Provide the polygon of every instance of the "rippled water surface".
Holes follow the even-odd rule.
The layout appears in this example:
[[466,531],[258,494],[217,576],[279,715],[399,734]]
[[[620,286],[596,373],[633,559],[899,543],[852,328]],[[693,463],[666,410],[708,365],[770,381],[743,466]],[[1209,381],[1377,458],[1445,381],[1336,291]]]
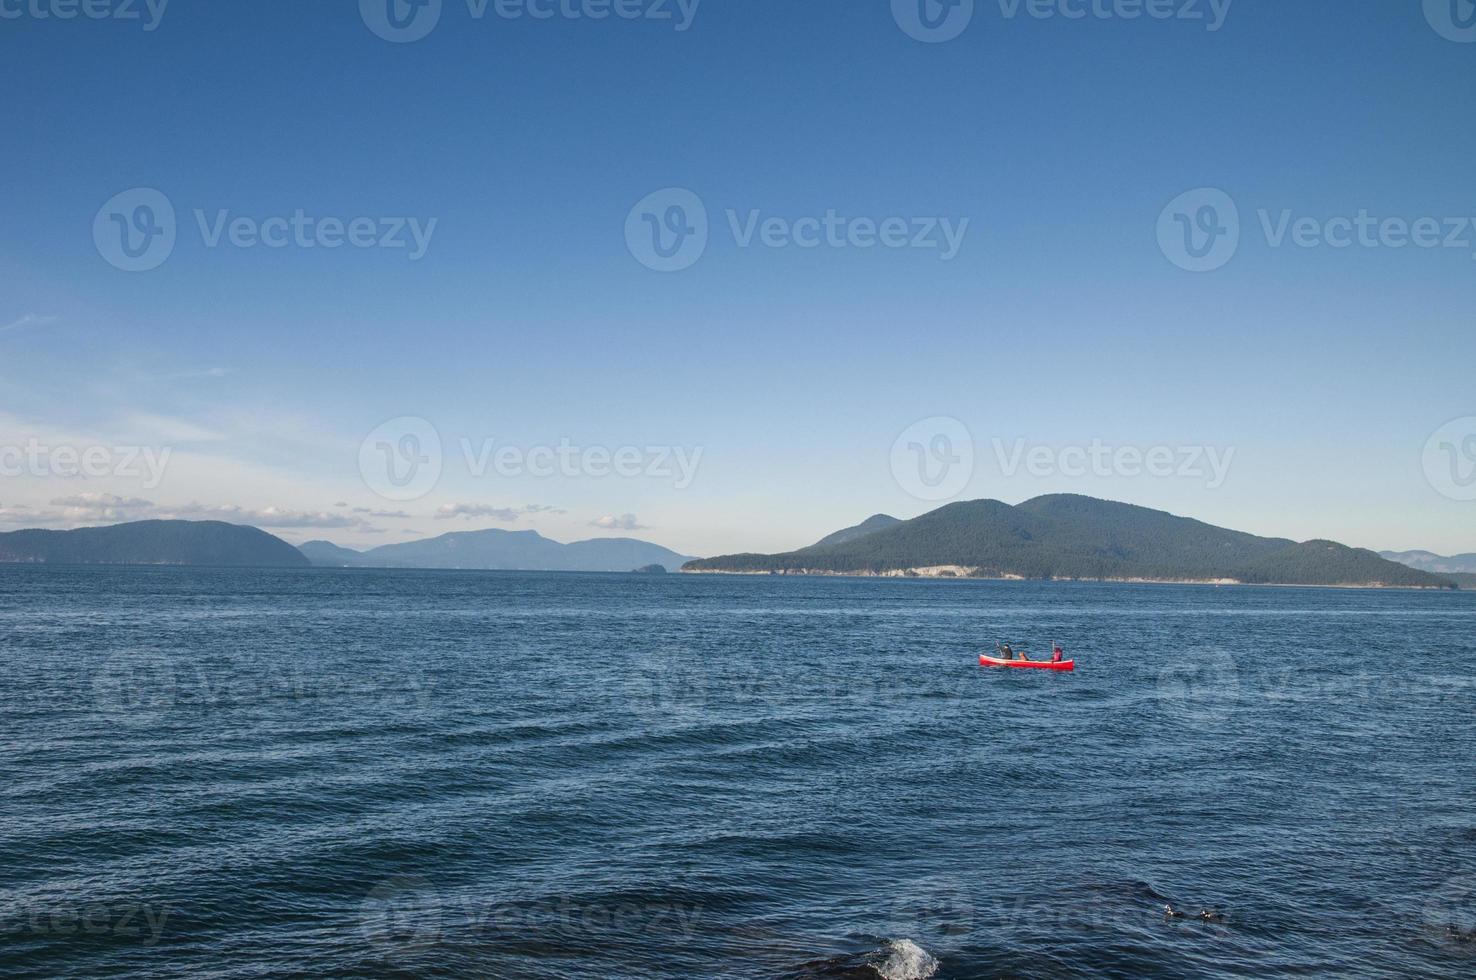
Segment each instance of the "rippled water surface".
[[[0,568],[0,973],[7,976],[964,977],[1029,976],[1469,976],[1476,972],[1476,595],[1154,586],[481,573]],[[980,669],[975,654],[1004,638],[1042,655],[1058,639],[1079,662],[1076,674]]]

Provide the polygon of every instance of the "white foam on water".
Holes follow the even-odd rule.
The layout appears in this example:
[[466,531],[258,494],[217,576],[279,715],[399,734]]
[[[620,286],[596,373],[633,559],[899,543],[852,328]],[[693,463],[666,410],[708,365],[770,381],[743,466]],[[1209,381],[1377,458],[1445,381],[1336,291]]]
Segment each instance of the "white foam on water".
[[926,980],[934,974],[939,967],[939,961],[910,939],[887,940],[886,956],[878,963],[872,964],[872,968],[885,980]]

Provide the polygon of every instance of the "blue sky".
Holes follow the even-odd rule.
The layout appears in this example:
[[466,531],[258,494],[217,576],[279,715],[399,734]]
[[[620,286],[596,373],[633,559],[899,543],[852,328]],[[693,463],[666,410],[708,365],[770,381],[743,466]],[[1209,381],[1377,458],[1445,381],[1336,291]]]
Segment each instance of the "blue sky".
[[[220,3],[96,7],[141,18],[59,19],[65,0],[0,0],[0,71],[7,93],[0,164],[0,446],[47,448],[45,466],[11,465],[0,477],[0,526],[65,526],[150,515],[221,516],[262,524],[296,542],[316,536],[361,546],[474,527],[532,527],[560,540],[631,532],[691,554],[792,548],[879,510],[910,517],[946,500],[1078,491],[1153,506],[1252,531],[1382,548],[1476,551],[1476,394],[1476,225],[1476,101],[1476,43],[1465,43],[1469,0],[1233,2],[1212,27],[1209,0],[1154,0],[1160,9],[1202,18],[1128,18],[1134,4],[978,2],[959,36],[932,44],[909,35],[905,0],[705,0],[698,5],[624,0],[640,19],[510,16],[447,0],[426,37],[395,44],[371,30],[376,1]],[[709,216],[707,247],[689,268],[653,272],[625,235],[636,202],[671,187],[691,191]],[[1160,245],[1157,227],[1171,201],[1207,187],[1235,204],[1240,243],[1222,267],[1192,273]],[[964,230],[957,249],[742,244],[732,225],[779,218],[775,241],[826,217],[904,222],[909,242],[930,227]],[[384,422],[425,419],[441,442],[439,476],[407,499],[364,472],[364,443]],[[120,270],[94,234],[133,220],[139,188],[157,190],[175,211],[173,251],[149,271]],[[573,472],[471,471],[462,442],[473,447],[639,449],[638,474],[610,476],[583,456]],[[321,218],[372,221],[374,247],[239,247],[209,234],[223,219],[258,229],[300,211],[323,240]],[[949,496],[919,492],[893,442],[948,421]],[[1397,247],[1399,229],[1336,249],[1336,218],[1431,220],[1453,247]],[[1122,462],[1078,475],[1069,461],[1089,448],[1172,451],[1174,472],[1154,476]],[[87,477],[50,462],[55,447],[107,450]],[[126,462],[130,447],[169,453],[157,479]],[[1222,479],[1191,466],[1193,450],[1231,455]],[[1273,235],[1282,221],[1312,221],[1304,247]],[[1009,468],[1010,454],[1040,448],[1049,465]],[[662,450],[697,461],[693,473],[661,466]],[[429,232],[420,256],[400,222]]]

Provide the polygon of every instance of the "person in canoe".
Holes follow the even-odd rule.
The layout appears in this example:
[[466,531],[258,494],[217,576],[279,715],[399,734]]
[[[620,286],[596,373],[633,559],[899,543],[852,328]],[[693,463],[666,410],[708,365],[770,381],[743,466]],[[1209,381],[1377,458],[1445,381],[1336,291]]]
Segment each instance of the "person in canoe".
[[1023,651],[1017,652],[1007,643],[1003,644],[997,644],[997,649],[1001,655],[1001,659],[1008,661],[1020,660],[1029,662],[1030,658]]
[[1065,658],[1064,651],[1058,643],[1054,643],[1053,646],[1052,663],[1059,663],[1063,662]]

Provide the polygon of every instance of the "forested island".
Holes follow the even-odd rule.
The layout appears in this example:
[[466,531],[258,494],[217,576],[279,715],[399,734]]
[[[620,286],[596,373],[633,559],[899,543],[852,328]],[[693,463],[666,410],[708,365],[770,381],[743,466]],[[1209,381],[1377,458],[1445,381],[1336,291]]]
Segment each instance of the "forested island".
[[236,567],[304,567],[310,564],[307,558],[292,545],[257,528],[212,521],[178,521],[152,520],[110,526],[64,530],[22,530],[0,534],[0,563],[138,565],[202,565]]
[[1457,585],[1449,578],[1386,560],[1376,553],[1323,540],[1301,542],[1257,536],[1138,506],[1077,495],[1048,495],[1013,506],[993,499],[954,503],[905,522],[881,514],[796,551],[772,555],[738,554],[687,562],[684,573],[704,572],[1096,580],[1452,589]]

